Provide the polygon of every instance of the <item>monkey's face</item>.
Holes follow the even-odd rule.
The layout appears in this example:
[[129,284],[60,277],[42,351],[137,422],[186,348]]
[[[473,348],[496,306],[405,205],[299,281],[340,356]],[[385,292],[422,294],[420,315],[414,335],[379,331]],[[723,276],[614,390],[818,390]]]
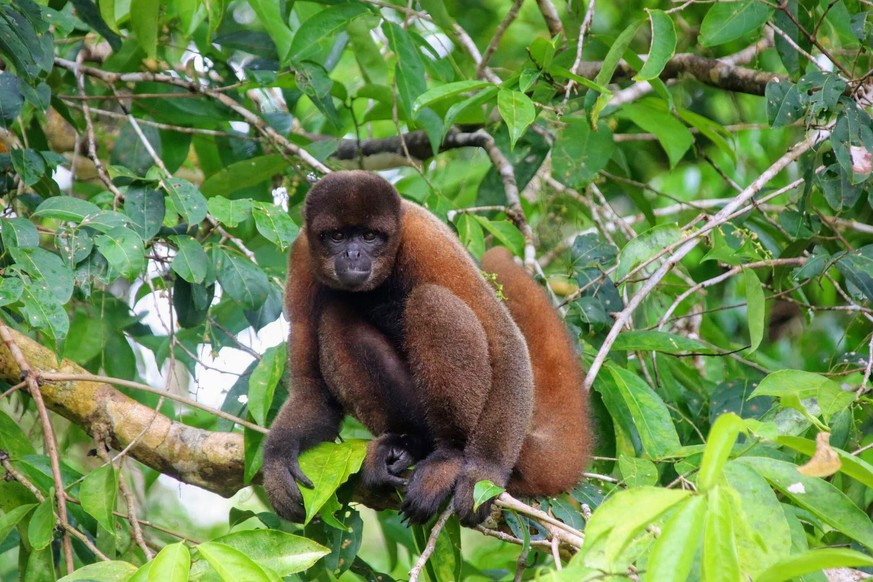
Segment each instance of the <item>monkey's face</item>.
[[317,280],[322,284],[335,289],[355,292],[370,291],[382,284],[391,273],[400,241],[401,205],[399,194],[387,181],[377,175],[359,171],[331,173],[314,185],[307,196],[304,215],[312,269]]
[[392,244],[391,238],[388,233],[363,226],[345,226],[347,227],[322,229],[317,233],[318,249],[315,268],[316,273],[321,282],[330,287],[347,291],[359,292],[372,290],[382,283],[390,273],[396,251],[396,244]]

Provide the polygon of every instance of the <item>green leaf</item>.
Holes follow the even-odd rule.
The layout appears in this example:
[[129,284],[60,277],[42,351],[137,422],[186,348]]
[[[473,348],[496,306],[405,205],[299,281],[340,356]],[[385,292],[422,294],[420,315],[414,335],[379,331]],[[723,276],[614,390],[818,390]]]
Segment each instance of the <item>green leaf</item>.
[[424,108],[444,100],[455,97],[461,94],[482,89],[496,87],[491,83],[486,81],[470,80],[464,80],[438,86],[430,89],[423,93],[414,100],[413,105],[413,112],[415,113]]
[[804,508],[835,529],[869,548],[873,549],[873,528],[867,515],[861,510],[841,491],[828,482],[818,478],[801,475],[794,464],[770,458],[756,457],[745,457],[735,460],[752,468],[797,505]]
[[489,480],[477,481],[474,487],[474,499],[473,510],[476,511],[484,503],[496,497],[505,491],[507,489],[496,485]]
[[58,582],[91,582],[95,581],[104,582],[126,582],[137,572],[137,568],[128,562],[118,561],[104,561],[84,566],[58,580]]
[[225,582],[238,582],[244,580],[248,582],[281,582],[280,576],[268,568],[262,567],[244,553],[226,544],[215,542],[206,542],[200,544],[197,548],[200,553]]
[[25,505],[20,505],[4,513],[0,518],[0,541],[5,540],[10,533],[17,525],[33,508],[37,507],[37,504],[23,504]]
[[112,269],[125,278],[132,280],[139,276],[146,267],[146,262],[144,254],[144,243],[136,232],[123,226],[119,226],[95,238],[95,242],[101,254],[106,258]]
[[142,187],[130,187],[125,194],[124,212],[130,219],[130,227],[144,240],[149,240],[159,231],[165,217],[165,203],[163,193],[154,189]]
[[42,329],[48,332],[53,339],[60,340],[67,335],[69,328],[69,320],[66,312],[56,297],[45,287],[40,284],[23,286],[21,300],[23,304],[22,313],[30,326],[36,329]]
[[677,334],[653,330],[642,331],[632,330],[621,333],[617,338],[611,349],[621,351],[654,351],[672,354],[694,353],[707,354],[714,353],[713,349],[706,346],[700,342]]
[[201,190],[210,200],[214,197],[226,197],[235,192],[255,186],[269,180],[274,176],[282,174],[288,170],[288,162],[281,154],[272,154],[247,159],[232,163],[210,176],[201,186]]
[[23,249],[31,249],[39,246],[39,235],[35,225],[28,219],[16,217],[4,218],[0,223],[0,234],[4,246],[8,249],[18,248]]
[[777,397],[781,399],[794,398],[800,399],[813,398],[817,399],[823,417],[827,423],[832,416],[850,406],[855,399],[854,393],[850,391],[844,391],[836,382],[820,375],[800,370],[780,370],[770,374],[763,379],[749,398],[762,395]]
[[297,236],[299,229],[285,210],[276,204],[254,201],[252,210],[257,230],[261,235],[284,251]]
[[408,32],[396,23],[385,20],[382,25],[382,30],[388,40],[391,50],[395,53],[397,60],[395,68],[395,82],[401,103],[407,115],[411,115],[413,108],[413,102],[426,91],[425,74],[420,55]]
[[629,241],[620,251],[618,261],[618,268],[615,274],[616,280],[619,281],[624,278],[638,266],[664,251],[665,248],[681,240],[681,232],[675,224],[662,224],[654,227],[640,234],[635,238]]
[[644,486],[651,486],[657,484],[658,478],[658,469],[652,461],[623,454],[621,454],[618,460],[619,468],[622,477],[629,488]]
[[662,582],[683,582],[687,580],[690,573],[695,555],[700,544],[701,533],[703,529],[706,506],[704,496],[694,496],[680,503],[670,518],[661,529],[661,534],[654,543],[647,564],[647,579]]
[[359,470],[366,454],[366,442],[361,440],[348,440],[340,444],[327,442],[318,445],[304,452],[299,459],[300,466],[303,472],[314,484],[314,488],[301,488],[306,514],[305,524],[309,522],[327,501],[333,497],[338,487],[348,480],[349,476]]
[[843,254],[836,263],[836,267],[851,284],[866,296],[867,300],[873,302],[873,244],[862,247]]
[[54,511],[54,501],[53,496],[49,496],[37,506],[30,519],[27,533],[30,544],[34,550],[40,550],[48,546],[51,542],[54,536],[54,531],[56,524],[56,517]]
[[235,532],[217,538],[212,541],[217,542],[240,551],[258,564],[283,577],[307,570],[322,557],[330,553],[329,549],[307,538],[272,529],[258,529]]
[[207,212],[206,200],[201,192],[190,182],[181,178],[169,178],[164,183],[166,188],[176,209],[188,224],[197,224],[206,218]]
[[473,215],[472,217],[483,227],[493,235],[499,241],[501,245],[507,247],[515,256],[523,254],[524,238],[522,234],[515,225],[508,221],[492,221],[479,216]]
[[25,249],[11,248],[10,253],[15,262],[16,266],[33,277],[33,284],[47,290],[56,298],[57,302],[63,304],[71,299],[73,288],[73,280],[71,268],[57,255],[41,248]]
[[13,165],[15,171],[19,176],[24,185],[29,187],[34,185],[46,175],[46,165],[44,160],[38,152],[31,149],[15,149],[10,152]]
[[738,513],[736,540],[741,565],[744,572],[754,577],[775,561],[782,559],[792,551],[791,528],[782,505],[767,481],[746,465],[730,460],[723,469],[727,484],[735,490],[740,497],[742,510]]
[[757,350],[762,340],[766,324],[765,303],[765,298],[763,289],[760,281],[752,269],[743,269],[747,306],[747,319],[750,337],[750,346],[747,353],[750,354]]
[[207,199],[207,204],[209,212],[214,218],[226,226],[233,227],[244,221],[251,215],[252,207],[252,200],[247,198],[245,199],[230,199],[220,196],[215,196]]
[[713,4],[705,16],[701,25],[699,41],[702,46],[707,47],[720,45],[739,38],[763,25],[772,13],[773,8],[756,0],[741,0],[734,2],[721,2]]
[[676,34],[672,19],[669,15],[660,10],[646,9],[648,14],[651,28],[651,46],[645,63],[633,80],[638,81],[650,80],[658,77],[675,51],[677,42]]
[[[8,73],[0,76],[0,124],[4,127],[17,118],[24,104],[24,99],[21,93],[21,81],[14,74],[7,72]],[[9,52],[5,54],[13,54]]]
[[149,582],[188,582],[191,559],[189,549],[183,542],[166,545],[155,557],[148,574],[148,578]]
[[553,168],[553,176],[559,181],[579,190],[593,180],[599,171],[605,168],[613,154],[615,147],[611,130],[606,123],[600,123],[595,131],[585,118],[563,118],[565,124],[558,132],[552,152]]
[[177,246],[177,252],[171,264],[172,270],[184,280],[192,284],[202,283],[207,275],[210,260],[199,241],[187,235],[175,235],[168,238]]
[[[6,451],[13,459],[18,459],[26,455],[34,454],[34,448],[29,439],[22,429],[20,425],[5,412],[0,409],[0,450]],[[6,536],[0,535],[0,542]]]
[[[664,402],[644,381],[629,370],[607,363],[606,368],[610,373],[613,386],[605,386],[601,384],[598,388],[609,411],[629,437],[637,439],[639,447],[650,459],[664,458],[678,451],[681,447],[676,429]],[[602,379],[602,383],[609,383],[608,379]]]
[[766,84],[765,92],[768,121],[773,128],[789,125],[804,118],[805,107],[801,101],[801,97],[796,85],[778,78],[774,78]]
[[282,343],[266,350],[249,378],[248,408],[252,416],[259,425],[266,426],[268,413],[272,403],[275,390],[281,380],[284,373],[287,355],[286,344]]
[[219,255],[219,259],[217,267],[217,278],[223,290],[233,299],[249,310],[257,309],[263,304],[267,297],[270,283],[262,270],[256,265],[244,257],[222,250]]
[[116,228],[127,226],[131,222],[128,218],[119,212],[113,211],[102,211],[88,216],[81,222],[80,226],[85,227],[89,227],[102,233],[106,233]]
[[161,23],[159,16],[160,0],[131,0],[130,9],[130,24],[139,45],[145,52],[149,58],[155,58],[157,53],[157,46],[158,28]]
[[676,166],[681,160],[693,143],[693,137],[689,129],[668,111],[663,103],[654,99],[647,99],[643,101],[623,105],[619,113],[623,117],[627,118],[645,131],[654,134],[669,158],[671,168]]
[[[350,22],[362,15],[371,13],[364,3],[349,3],[331,6],[320,10],[302,24],[295,34],[290,46],[289,54],[292,61],[311,60],[318,55],[328,50],[334,45],[336,35],[347,27]],[[284,53],[280,53],[280,57],[285,57]]]
[[4,277],[0,279],[0,307],[14,303],[18,301],[23,293],[24,285],[21,279],[17,277]]
[[736,161],[737,157],[735,147],[732,143],[734,140],[733,135],[726,131],[723,126],[708,118],[686,109],[680,107],[676,107],[676,112],[683,121],[697,130],[716,145],[720,151],[730,158],[731,160]]
[[501,116],[508,127],[510,138],[510,148],[514,149],[515,144],[519,138],[523,135],[527,128],[536,119],[536,110],[533,103],[529,97],[522,92],[503,89],[498,92],[498,109]]
[[834,568],[873,567],[873,558],[860,552],[845,548],[820,548],[806,551],[800,554],[790,556],[772,565],[756,579],[756,582],[781,582],[800,578],[806,574]]
[[745,429],[745,424],[740,417],[732,413],[719,415],[711,429],[706,444],[697,479],[698,486],[701,491],[706,491],[714,487],[721,479],[722,471],[737,437]]
[[[597,85],[605,87],[611,83],[615,71],[633,39],[643,22],[641,19],[631,23],[623,30],[612,44],[606,56],[602,61],[601,68],[594,80]],[[600,114],[608,104],[611,97],[611,92],[598,94],[589,110],[592,124],[597,125],[599,120]],[[590,104],[593,94],[586,99],[586,104]]]
[[679,503],[691,497],[691,493],[687,491],[652,487],[639,487],[619,491],[607,499],[593,514],[586,526],[584,542],[581,551],[586,564],[592,567],[602,567],[608,569],[621,562],[621,555],[635,537],[660,516]]
[[734,512],[738,509],[730,498],[732,491],[724,486],[716,486],[707,493],[707,508],[705,518],[703,543],[702,566],[703,581],[708,582],[737,582],[741,579],[739,560],[734,538]]
[[115,533],[115,521],[113,513],[115,509],[118,486],[117,477],[112,464],[107,464],[87,474],[80,486],[79,498],[83,509],[98,521],[98,522],[107,532]]
[[[280,4],[271,0],[251,0],[250,5],[255,12],[260,23],[275,43],[278,55],[282,64],[287,63],[289,53],[294,36],[285,19],[281,10]],[[221,13],[225,12],[222,8]]]
[[87,216],[100,212],[102,210],[98,206],[90,202],[69,196],[59,196],[46,199],[39,205],[33,215],[43,217],[50,218],[79,223]]

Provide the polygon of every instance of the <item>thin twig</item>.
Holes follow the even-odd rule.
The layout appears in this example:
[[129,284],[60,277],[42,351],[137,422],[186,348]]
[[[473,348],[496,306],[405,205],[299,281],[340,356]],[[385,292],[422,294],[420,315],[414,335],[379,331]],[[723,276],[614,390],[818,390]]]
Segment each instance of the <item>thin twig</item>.
[[517,16],[524,0],[514,0],[514,1],[502,22],[497,27],[491,40],[485,50],[480,61],[477,65],[476,74],[476,78],[483,76],[483,70],[487,65],[493,55],[496,51],[500,41],[511,23]]
[[703,236],[730,220],[731,215],[744,205],[785,168],[814,146],[822,136],[822,132],[814,132],[778,159],[742,192],[715,215],[702,227],[687,237],[671,256],[665,260],[640,289],[631,298],[624,309],[620,312],[591,365],[584,381],[584,388],[589,391],[616,338],[629,322],[633,314],[641,303],[671,270],[677,264],[698,245]]
[[72,573],[74,569],[73,555],[71,541],[67,533],[70,529],[66,501],[66,494],[63,483],[55,434],[35,375],[28,362],[10,333],[7,325],[0,320],[0,336],[6,345],[19,368],[21,376],[27,384],[30,395],[36,405],[42,427],[46,452],[49,457],[52,476],[55,487],[58,510],[58,520],[65,531],[62,544],[67,572]]
[[450,504],[442,513],[433,527],[426,545],[419,558],[409,573],[409,582],[417,582],[423,568],[435,549],[436,544],[439,536],[446,523],[453,512],[451,504]]

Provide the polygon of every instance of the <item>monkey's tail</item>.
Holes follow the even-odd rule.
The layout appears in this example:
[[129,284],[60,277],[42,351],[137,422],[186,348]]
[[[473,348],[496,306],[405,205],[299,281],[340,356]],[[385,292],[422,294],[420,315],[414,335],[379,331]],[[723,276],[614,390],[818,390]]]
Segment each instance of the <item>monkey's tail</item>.
[[544,289],[517,264],[508,249],[496,247],[486,252],[482,259],[483,271],[496,274],[498,283],[502,285],[507,307],[526,340],[533,369],[535,392],[533,420],[509,485],[510,493],[527,496],[552,495],[572,488],[580,478],[592,448],[592,432],[589,418],[587,394],[582,387],[584,377],[580,358],[564,324],[554,309]]

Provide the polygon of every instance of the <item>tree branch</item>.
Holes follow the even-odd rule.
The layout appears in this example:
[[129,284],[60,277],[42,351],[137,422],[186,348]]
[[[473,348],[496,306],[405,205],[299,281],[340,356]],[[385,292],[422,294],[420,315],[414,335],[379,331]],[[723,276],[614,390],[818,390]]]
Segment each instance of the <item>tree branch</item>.
[[[107,383],[84,380],[72,381],[44,381],[39,391],[48,408],[80,426],[94,437],[101,430],[113,448],[120,450],[132,444],[129,450],[130,456],[158,471],[224,496],[230,496],[243,487],[243,436],[239,433],[213,432],[185,425],[174,421],[114,389]],[[69,360],[63,360],[59,365],[53,352],[20,332],[10,329],[9,333],[36,375],[54,372],[85,375],[89,372]],[[21,370],[8,345],[1,345],[0,350],[0,378],[10,383],[19,381]]]

